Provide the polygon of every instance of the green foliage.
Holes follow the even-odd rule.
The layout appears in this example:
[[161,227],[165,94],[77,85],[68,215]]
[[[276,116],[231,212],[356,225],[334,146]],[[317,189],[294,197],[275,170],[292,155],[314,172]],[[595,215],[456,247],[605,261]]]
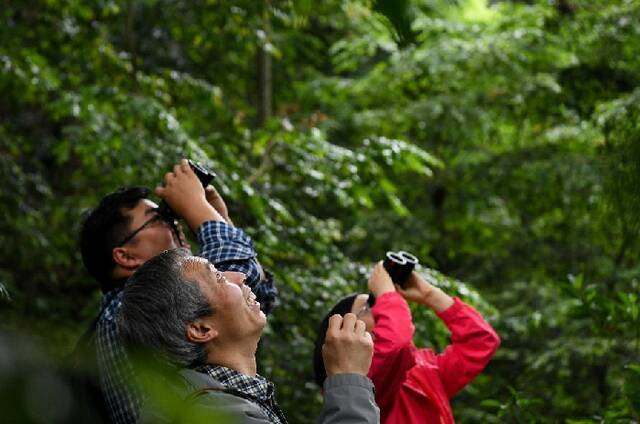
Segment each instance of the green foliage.
[[[319,410],[320,394],[311,382],[310,361],[316,323],[337,297],[364,289],[368,269],[386,250],[402,248],[416,253],[425,265],[423,272],[452,294],[463,297],[492,319],[504,343],[487,371],[453,401],[456,418],[462,422],[632,422],[640,420],[639,344],[640,208],[640,46],[637,35],[640,7],[636,1],[459,1],[415,0],[398,2],[354,0],[308,1],[53,1],[6,5],[0,12],[0,175],[4,188],[0,193],[0,302],[5,327],[31,330],[54,357],[63,357],[95,312],[98,294],[82,269],[76,242],[81,213],[109,191],[126,184],[156,185],[177,159],[186,156],[205,162],[219,173],[218,184],[235,222],[254,237],[262,263],[276,274],[282,302],[271,318],[259,352],[262,372],[277,383],[281,403],[292,422],[305,422]],[[258,126],[255,54],[262,47],[273,60],[274,116]],[[446,332],[430,312],[414,310],[418,344],[440,349],[447,344]]]

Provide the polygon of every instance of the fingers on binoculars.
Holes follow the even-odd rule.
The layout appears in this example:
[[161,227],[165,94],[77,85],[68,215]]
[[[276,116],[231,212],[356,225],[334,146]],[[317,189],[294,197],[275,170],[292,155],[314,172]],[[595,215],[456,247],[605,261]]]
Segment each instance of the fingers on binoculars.
[[328,333],[332,333],[336,334],[341,330],[354,331],[357,319],[356,315],[351,313],[347,313],[343,317],[338,314],[332,315],[329,319]]
[[347,330],[358,331],[362,330],[366,328],[364,321],[358,319],[356,315],[352,313],[348,313],[343,316],[336,314],[332,315],[329,319],[328,330],[338,330],[343,329]]
[[342,324],[342,329],[349,331],[354,331],[357,320],[357,318],[355,314],[351,313],[348,313],[344,315],[344,316]]
[[340,329],[342,324],[343,319],[341,315],[337,314],[333,314],[329,319],[328,332],[336,331]]

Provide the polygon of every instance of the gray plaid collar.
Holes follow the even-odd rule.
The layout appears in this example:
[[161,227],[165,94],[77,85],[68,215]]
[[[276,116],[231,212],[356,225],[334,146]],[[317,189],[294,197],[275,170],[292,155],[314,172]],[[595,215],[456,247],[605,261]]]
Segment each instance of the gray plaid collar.
[[268,402],[272,400],[274,395],[274,385],[263,377],[257,374],[253,377],[241,373],[237,371],[223,366],[215,365],[204,365],[197,368],[197,371],[204,372],[222,384],[227,388],[234,389],[263,401]]

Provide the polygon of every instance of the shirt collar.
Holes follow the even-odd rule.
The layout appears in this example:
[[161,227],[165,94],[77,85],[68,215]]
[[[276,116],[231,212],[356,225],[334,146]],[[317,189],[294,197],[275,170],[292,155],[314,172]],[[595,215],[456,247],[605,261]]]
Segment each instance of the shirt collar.
[[274,385],[263,377],[257,374],[254,377],[243,374],[235,370],[219,365],[204,365],[196,368],[197,371],[205,373],[222,384],[227,388],[234,389],[257,398],[263,401],[268,401],[274,396]]

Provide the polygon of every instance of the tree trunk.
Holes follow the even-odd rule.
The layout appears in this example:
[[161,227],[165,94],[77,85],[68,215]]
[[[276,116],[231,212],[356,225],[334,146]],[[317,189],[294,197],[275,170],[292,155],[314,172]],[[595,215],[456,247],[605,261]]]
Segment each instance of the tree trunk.
[[258,48],[256,54],[257,76],[257,93],[258,125],[261,126],[272,116],[272,63],[270,53],[265,49],[265,45],[271,40],[271,29],[269,15],[269,2],[264,3],[263,20],[263,29],[265,36]]

